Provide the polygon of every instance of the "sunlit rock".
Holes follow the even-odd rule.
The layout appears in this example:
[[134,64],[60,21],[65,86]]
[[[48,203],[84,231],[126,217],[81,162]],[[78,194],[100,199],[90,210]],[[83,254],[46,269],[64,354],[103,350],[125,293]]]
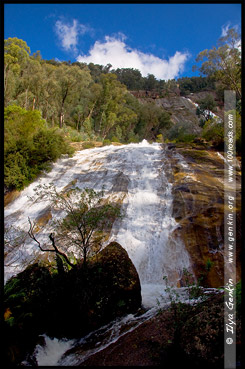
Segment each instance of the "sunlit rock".
[[[224,164],[221,156],[214,151],[204,150],[202,146],[192,144],[192,146],[178,147],[175,150],[167,151],[173,170],[171,179],[173,183],[173,215],[179,224],[174,232],[173,236],[182,239],[190,256],[193,269],[197,278],[202,278],[202,283],[210,287],[216,287],[223,286],[224,282],[224,181]],[[239,280],[241,271],[240,266],[241,240],[239,227],[241,216],[240,204],[241,196],[239,178],[239,172],[237,172],[237,207],[236,211],[237,217],[237,279]]]

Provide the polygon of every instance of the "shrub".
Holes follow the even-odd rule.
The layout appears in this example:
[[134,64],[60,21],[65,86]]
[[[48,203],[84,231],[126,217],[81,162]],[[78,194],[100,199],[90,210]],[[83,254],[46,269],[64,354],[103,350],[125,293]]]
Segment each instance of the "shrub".
[[103,142],[103,146],[110,145],[111,145],[111,141],[108,139],[104,139]]
[[45,161],[53,161],[57,159],[61,154],[67,153],[71,153],[71,150],[67,142],[65,141],[63,136],[54,129],[48,129],[39,131],[33,138],[34,145],[34,149],[32,154],[38,163],[41,163]]
[[163,142],[163,136],[164,135],[160,134],[158,136],[157,134],[156,142],[161,143]]
[[111,142],[120,142],[120,141],[116,136],[112,136],[111,138]]
[[57,159],[62,154],[66,153],[71,154],[73,150],[65,139],[63,133],[57,130],[47,128],[46,123],[41,117],[40,111],[28,111],[17,106],[10,106],[5,109],[4,118],[5,118],[4,137],[5,141],[4,152],[4,172],[5,176],[4,183],[7,188],[15,188],[20,190],[27,185],[39,174],[41,170],[48,168],[48,164]]
[[87,149],[95,147],[95,144],[92,142],[84,142],[82,145],[83,149]]
[[213,144],[218,145],[222,144],[224,141],[224,127],[222,123],[220,123],[213,119],[209,119],[205,124],[203,128],[202,137],[208,141],[214,142],[213,143]]
[[168,130],[166,135],[168,140],[169,139],[172,143],[174,139],[175,141],[176,142],[191,142],[195,139],[197,135],[193,132],[193,124],[190,122],[178,122]]
[[176,141],[179,142],[187,142],[185,143],[193,142],[193,141],[197,136],[194,134],[183,134],[179,136]]

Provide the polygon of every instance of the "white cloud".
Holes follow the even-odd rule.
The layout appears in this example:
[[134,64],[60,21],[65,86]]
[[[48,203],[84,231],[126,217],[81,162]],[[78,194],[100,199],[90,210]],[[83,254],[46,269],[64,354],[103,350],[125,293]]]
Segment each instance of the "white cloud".
[[85,34],[88,30],[88,29],[85,25],[81,24],[75,19],[74,18],[72,24],[66,23],[65,22],[61,20],[57,20],[55,24],[55,30],[61,42],[62,47],[67,51],[70,51],[77,52],[77,48],[76,48],[78,41],[78,36],[81,35]]
[[77,61],[81,62],[98,64],[103,65],[111,64],[113,68],[134,68],[140,70],[142,76],[147,76],[147,74],[153,74],[158,79],[168,80],[177,77],[179,73],[183,71],[185,63],[189,56],[189,53],[182,53],[178,51],[168,60],[165,60],[151,54],[147,54],[135,49],[128,47],[125,43],[125,35],[119,34],[117,38],[108,36],[105,37],[105,42],[96,41],[89,51],[89,55],[80,55],[77,57]]
[[[225,37],[227,34],[229,30],[229,29],[234,28],[237,33],[238,33],[239,29],[239,26],[237,25],[231,27],[231,25],[229,21],[228,24],[223,26],[222,27],[221,37]],[[235,48],[239,49],[241,52],[241,40],[239,40],[234,44]]]
[[230,23],[229,23],[225,26],[226,25],[222,26],[222,30],[221,37],[225,37],[226,36],[228,31],[230,28]]
[[229,29],[234,28],[237,33],[239,33],[239,25],[235,24],[237,25],[231,26],[231,24],[229,21],[227,24],[222,26],[222,28],[221,37],[225,37],[226,36]]

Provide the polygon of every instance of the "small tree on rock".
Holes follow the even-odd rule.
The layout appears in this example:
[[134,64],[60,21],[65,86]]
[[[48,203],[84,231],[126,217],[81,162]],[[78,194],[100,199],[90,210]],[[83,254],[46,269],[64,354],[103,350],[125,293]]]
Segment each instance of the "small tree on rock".
[[96,192],[95,190],[88,188],[81,190],[77,187],[64,192],[58,192],[55,186],[52,184],[48,185],[38,186],[35,190],[37,196],[34,201],[42,201],[47,200],[51,203],[52,209],[58,212],[58,219],[53,222],[54,230],[49,236],[51,243],[51,247],[47,248],[41,245],[34,233],[34,225],[29,218],[30,228],[28,232],[29,236],[37,243],[41,251],[53,252],[72,268],[77,263],[71,261],[72,257],[76,259],[82,258],[84,267],[86,266],[87,258],[100,251],[101,247],[106,235],[105,232],[112,224],[116,218],[121,216],[119,205],[113,205],[109,203],[103,198],[104,194],[103,191]]

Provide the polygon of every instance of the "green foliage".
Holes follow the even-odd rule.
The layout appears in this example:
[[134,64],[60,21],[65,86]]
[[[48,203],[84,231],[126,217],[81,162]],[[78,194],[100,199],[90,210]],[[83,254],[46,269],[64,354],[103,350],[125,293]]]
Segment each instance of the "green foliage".
[[[95,139],[101,141],[106,139],[117,142],[138,142],[145,138],[152,142],[157,141],[160,134],[164,134],[164,139],[186,142],[192,142],[194,134],[190,127],[183,124],[172,126],[169,113],[162,108],[152,103],[147,104],[148,98],[143,104],[126,90],[142,90],[150,96],[160,97],[173,93],[179,93],[183,94],[216,89],[222,95],[226,85],[224,80],[217,79],[218,74],[207,73],[207,77],[184,77],[177,80],[158,80],[151,74],[143,78],[139,70],[131,68],[111,70],[111,64],[105,66],[94,64],[59,62],[43,60],[39,52],[30,55],[30,50],[25,41],[15,38],[5,40],[5,106],[9,107],[15,105],[14,109],[18,109],[17,105],[28,112],[30,120],[26,126],[29,132],[20,133],[18,129],[21,124],[15,121],[11,129],[7,127],[5,142],[7,146],[14,145],[13,152],[20,152],[13,164],[13,171],[8,165],[6,171],[9,178],[13,172],[13,186],[20,188],[34,178],[42,166],[46,167],[45,161],[41,162],[34,157],[34,162],[40,163],[29,171],[29,159],[33,152],[33,138],[30,132],[34,135],[41,129],[54,128],[58,126],[65,132],[68,139],[74,142],[86,141]],[[199,112],[200,116],[207,110],[215,109],[211,101],[204,101]],[[237,52],[231,47],[224,46],[233,56],[229,59],[239,61]],[[40,126],[31,126],[32,115],[39,114]],[[240,151],[241,143],[241,133],[237,138],[237,146]],[[232,45],[229,37],[222,40],[225,45]],[[42,141],[48,142],[47,134],[41,133]],[[15,136],[21,136],[25,137],[16,144]],[[47,153],[46,157],[56,157],[56,152]],[[235,67],[232,63],[228,65],[232,72]],[[20,122],[24,116],[19,109]],[[37,116],[32,121],[38,121]],[[203,120],[199,125],[204,126]],[[12,181],[7,179],[9,185]],[[11,120],[9,115],[6,120]],[[202,118],[207,120],[209,116]]]
[[84,142],[82,146],[84,150],[85,149],[89,149],[95,147],[95,144],[92,142]]
[[223,123],[218,122],[214,119],[210,119],[208,120],[207,120],[203,128],[202,137],[206,140],[213,143],[214,145],[219,146],[224,143],[224,128]]
[[195,134],[185,134],[184,132],[182,133],[181,133],[176,141],[178,142],[182,142],[189,143],[194,141],[194,139],[198,136]]
[[[169,284],[167,276],[164,276],[163,279],[166,284],[165,291],[168,295],[168,298],[170,302],[169,312],[172,314],[170,315],[171,325],[173,328],[173,341],[170,343],[178,350],[180,346],[181,332],[187,321],[192,313],[193,305],[198,308],[207,298],[202,287],[200,285],[201,280],[195,281],[195,276],[186,269],[183,269],[182,283],[183,283],[187,293],[188,303],[186,300],[182,302],[181,296],[177,289]],[[162,312],[160,308],[159,313]],[[160,302],[157,303],[160,304]]]
[[15,37],[13,38],[9,38],[4,41],[4,102],[6,107],[8,101],[15,92],[17,87],[16,81],[16,77],[20,76],[21,69],[25,68],[25,64],[28,59],[30,53],[30,49],[27,45],[26,42]]
[[[183,270],[183,282],[185,287],[186,285],[188,293],[189,301],[192,299],[196,299],[201,297],[200,301],[201,299],[202,301],[204,297],[202,288],[200,285],[200,284],[202,280],[200,277],[199,279],[196,283],[195,278],[185,267]],[[208,271],[211,269],[207,269]]]
[[207,120],[211,119],[211,112],[213,112],[217,111],[216,107],[217,105],[212,95],[207,95],[206,97],[198,101],[199,106],[197,108],[196,113],[199,117],[202,116]]
[[172,142],[187,142],[185,143],[193,142],[193,141],[197,136],[197,134],[193,133],[193,126],[191,123],[183,122],[178,122],[169,129],[166,134],[168,140],[169,140]]
[[79,142],[83,141],[83,134],[80,133],[72,129],[69,133],[69,138],[71,141],[72,142]]
[[47,169],[49,163],[57,159],[62,153],[71,153],[71,150],[61,133],[56,132],[56,130],[47,128],[46,123],[41,117],[40,111],[28,111],[16,105],[5,107],[4,116],[5,121],[4,132],[4,137],[5,141],[4,152],[4,170],[5,178],[4,183],[7,188],[15,188],[19,190],[28,184],[39,174],[42,169]]
[[181,95],[187,95],[191,93],[194,93],[202,91],[213,90],[215,89],[214,79],[213,79],[209,77],[182,77],[177,80],[180,89]]
[[[74,258],[74,253],[77,255],[75,259],[78,257],[83,259],[83,265],[85,266],[87,261],[87,257],[91,256],[99,251],[106,236],[105,232],[113,223],[115,219],[121,216],[121,212],[119,206],[108,203],[103,200],[104,191],[97,192],[90,188],[86,188],[82,191],[76,187],[71,189],[64,193],[58,193],[54,185],[50,184],[49,186],[43,185],[39,185],[34,189],[35,195],[33,200],[38,201],[43,201],[47,200],[51,201],[51,206],[63,210],[66,214],[65,219],[58,219],[52,223],[54,231],[51,237],[49,237],[52,242],[52,248],[43,250],[33,232],[34,227],[29,220],[30,226],[29,235],[38,245],[41,251],[47,251],[54,252],[62,257],[69,266],[68,268],[74,266],[74,262],[71,262],[71,258]],[[71,246],[75,252],[70,252]]]
[[121,141],[117,138],[119,137],[113,136],[112,136],[110,140],[112,141],[110,142],[119,142]]
[[222,85],[224,89],[228,89],[235,90],[237,94],[238,99],[242,98],[241,97],[241,48],[238,47],[239,42],[241,46],[241,40],[240,35],[236,32],[234,28],[228,30],[226,35],[218,40],[218,47],[214,47],[208,51],[207,49],[199,53],[198,57],[196,59],[197,62],[202,61],[202,65],[199,69],[202,74],[212,77]]
[[161,134],[157,135],[157,137],[156,142],[161,143],[163,142],[163,136],[164,135]]
[[128,133],[128,137],[127,141],[130,143],[137,143],[141,140],[139,140],[139,135],[134,133],[135,132],[131,131]]
[[155,105],[149,103],[143,105],[140,110],[139,115],[139,119],[135,128],[134,133],[139,136],[139,140],[142,140],[144,138],[151,140],[156,140],[157,135],[161,134],[165,130],[170,127],[171,123],[170,118],[170,114],[159,107]]
[[61,129],[65,131],[69,139],[74,142],[78,142],[95,139],[99,140],[110,139],[114,136],[121,142],[137,142],[144,138],[155,141],[157,136],[171,124],[168,113],[161,108],[150,104],[146,107],[140,103],[136,98],[127,92],[127,88],[132,89],[141,89],[149,91],[158,91],[159,96],[164,95],[166,91],[173,91],[178,87],[175,80],[168,81],[158,80],[151,74],[146,77],[142,77],[140,71],[131,68],[111,70],[111,65],[103,66],[94,64],[58,62],[43,60],[39,51],[30,56],[30,49],[24,41],[15,38],[5,40],[5,57],[6,61],[5,80],[6,84],[5,105],[9,106],[16,104],[30,112],[39,111],[47,126],[54,128],[58,125]]
[[119,69],[119,68],[115,70],[112,71],[117,75],[119,81],[123,84],[126,85],[129,90],[138,90],[143,89],[144,85],[144,79],[142,76],[140,71],[136,69],[130,68],[125,68]]
[[64,139],[63,135],[55,129],[48,129],[44,130],[40,130],[33,138],[34,148],[33,153],[34,157],[33,161],[36,160],[40,165],[44,162],[50,161],[54,161],[63,153],[67,153],[71,154],[72,150],[68,144]]
[[103,142],[103,146],[111,145],[111,141],[108,139],[104,139]]
[[206,271],[209,272],[213,266],[214,265],[214,261],[213,263],[210,259],[207,259],[205,266]]

